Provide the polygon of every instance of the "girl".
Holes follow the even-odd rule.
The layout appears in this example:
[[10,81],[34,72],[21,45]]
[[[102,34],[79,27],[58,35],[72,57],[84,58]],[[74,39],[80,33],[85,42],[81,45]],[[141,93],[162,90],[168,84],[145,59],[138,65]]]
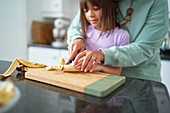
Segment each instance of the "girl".
[[[115,1],[113,0],[80,0],[80,13],[81,31],[82,35],[85,39],[85,45],[86,51],[90,51],[94,53],[96,50],[96,52],[101,50],[99,49],[104,49],[112,47],[128,45],[130,37],[128,32],[120,28],[119,29],[119,24],[117,23],[116,18],[117,6]],[[87,64],[84,64],[83,60],[87,60],[90,62],[96,63],[94,67],[91,67],[90,72],[94,71],[93,70],[97,71],[101,71],[112,74],[119,75],[120,75],[121,69],[123,68],[119,67],[112,67],[108,65],[106,65],[98,64],[99,60],[97,54],[92,57],[84,57],[85,55],[83,52],[79,54],[78,54],[75,60],[75,62],[79,62],[75,65],[75,67],[83,69],[81,70],[86,72],[90,69],[84,69],[83,65],[85,68]],[[77,43],[77,41],[83,41],[83,39],[76,39],[70,47],[69,45],[69,50],[73,50],[74,43]]]

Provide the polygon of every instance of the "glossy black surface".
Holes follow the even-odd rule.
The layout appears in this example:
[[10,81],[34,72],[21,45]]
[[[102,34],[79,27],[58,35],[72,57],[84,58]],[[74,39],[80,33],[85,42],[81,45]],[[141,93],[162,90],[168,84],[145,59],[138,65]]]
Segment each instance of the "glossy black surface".
[[28,44],[28,48],[29,46],[36,47],[46,48],[57,49],[62,49],[67,50],[67,46],[59,47],[54,47],[50,45],[46,45],[38,44]]
[[170,60],[170,50],[160,50],[160,55],[161,59],[168,60]]
[[[7,78],[0,78],[1,81],[9,80],[13,82],[20,91],[21,95],[17,103],[10,109],[5,113],[170,113],[170,101],[168,92],[165,85],[161,83],[151,81],[129,78],[128,77],[126,83],[106,97],[104,98],[99,98],[88,95],[83,94],[69,90],[46,84],[31,80],[25,79],[21,73],[14,72],[13,75]],[[11,62],[0,61],[0,74],[4,73],[9,66]]]

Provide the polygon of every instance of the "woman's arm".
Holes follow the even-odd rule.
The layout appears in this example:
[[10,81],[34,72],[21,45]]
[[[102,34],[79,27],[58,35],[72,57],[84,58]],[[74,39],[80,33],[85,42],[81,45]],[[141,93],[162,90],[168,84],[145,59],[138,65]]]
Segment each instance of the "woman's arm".
[[[127,28],[131,35],[131,43],[128,45],[120,47],[113,47],[106,49],[100,49],[104,52],[105,56],[104,60],[105,59],[104,63],[107,64],[118,67],[130,67],[142,64],[142,63],[146,65],[149,63],[149,58],[151,63],[152,61],[156,59],[158,63],[157,59],[159,54],[159,50],[165,38],[165,36],[168,30],[168,13],[167,0],[155,0],[147,1],[149,0],[144,0],[142,1],[136,1],[135,5],[137,6],[132,16],[132,20],[128,23],[123,26]],[[125,5],[123,1],[120,1],[120,10],[123,9],[125,10]]]
[[110,74],[116,75],[120,75],[121,73],[122,67],[114,67],[109,65],[97,64],[96,65],[94,71],[98,71]]
[[75,56],[76,57],[77,54],[83,51],[84,51],[85,47],[85,40],[82,36],[80,30],[81,26],[80,25],[80,12],[78,12],[78,13],[74,19],[73,20],[68,29],[67,34],[67,42],[69,46],[68,45],[69,56],[68,61],[72,60]]
[[81,27],[80,22],[80,12],[78,12],[76,16],[73,20],[68,29],[67,34],[67,41],[68,45],[71,45],[75,39],[80,38],[82,38],[84,41],[85,42],[84,38],[82,36],[80,31]]

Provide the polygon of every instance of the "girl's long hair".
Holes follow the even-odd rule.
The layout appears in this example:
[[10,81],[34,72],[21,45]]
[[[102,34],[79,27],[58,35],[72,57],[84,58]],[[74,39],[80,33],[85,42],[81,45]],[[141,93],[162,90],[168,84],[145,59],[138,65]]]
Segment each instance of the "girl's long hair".
[[82,32],[82,36],[85,38],[88,38],[86,32],[88,29],[88,27],[90,24],[87,20],[85,16],[84,8],[85,9],[87,9],[87,2],[89,2],[92,6],[96,6],[102,9],[101,17],[100,21],[101,25],[101,32],[99,37],[99,39],[104,31],[109,31],[108,36],[107,34],[107,38],[110,34],[111,32],[112,34],[116,26],[119,26],[116,20],[117,6],[117,2],[114,1],[116,0],[80,0],[80,19]]

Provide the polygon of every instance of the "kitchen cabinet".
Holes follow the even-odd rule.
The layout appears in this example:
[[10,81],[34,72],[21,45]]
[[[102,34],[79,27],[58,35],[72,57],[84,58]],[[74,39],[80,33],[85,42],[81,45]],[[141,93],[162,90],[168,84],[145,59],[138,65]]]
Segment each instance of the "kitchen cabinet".
[[167,87],[170,94],[170,60],[161,60],[161,65],[162,65],[161,69],[161,73],[162,81]]
[[65,48],[55,48],[51,47],[47,46],[49,47],[35,46],[29,46],[28,49],[28,60],[32,62],[35,62],[45,64],[51,66],[57,66],[59,63],[60,58],[64,58],[66,61],[68,58],[68,50]]
[[74,3],[73,5],[74,0],[43,0],[42,3],[42,13],[43,17],[59,18],[65,18],[70,19],[70,18],[72,15],[73,10],[72,9],[74,6],[73,7]]

